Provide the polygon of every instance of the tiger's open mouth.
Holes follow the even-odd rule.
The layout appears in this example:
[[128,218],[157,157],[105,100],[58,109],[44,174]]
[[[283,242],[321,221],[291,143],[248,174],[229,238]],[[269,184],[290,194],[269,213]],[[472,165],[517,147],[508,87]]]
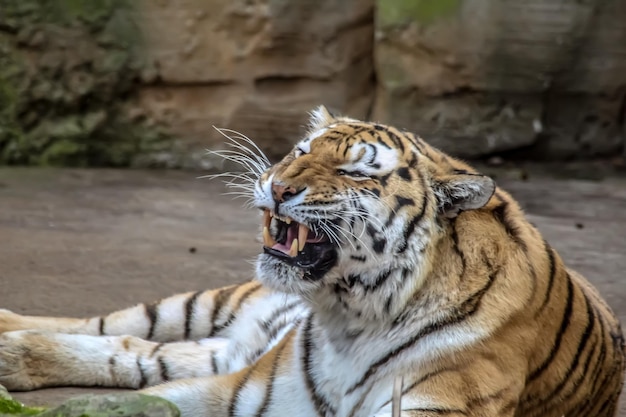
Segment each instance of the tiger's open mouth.
[[[336,246],[330,240],[328,236],[316,234],[305,225],[297,222],[288,217],[283,218],[275,215],[266,209],[263,216],[263,230],[264,252],[289,265],[304,269],[306,278],[319,279],[335,265],[337,258]],[[275,224],[272,229],[272,220]],[[274,236],[271,234],[274,229]]]

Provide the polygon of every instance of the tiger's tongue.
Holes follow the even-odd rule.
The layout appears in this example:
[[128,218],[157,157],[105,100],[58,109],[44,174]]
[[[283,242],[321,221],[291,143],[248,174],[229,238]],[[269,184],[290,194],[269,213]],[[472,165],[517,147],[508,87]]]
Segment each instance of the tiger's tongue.
[[284,243],[276,242],[269,232],[269,229],[273,213],[266,209],[263,218],[263,234],[264,246],[280,251],[292,257],[297,256],[304,248],[307,243],[316,243],[324,241],[326,238],[316,236],[306,225],[298,223],[289,218],[286,219],[287,227],[287,235]]
[[293,222],[289,226],[287,230],[287,235],[284,243],[278,243],[273,239],[266,228],[264,228],[264,245],[273,249],[278,250],[292,257],[298,256],[296,255],[304,249],[306,243],[317,243],[323,241],[324,237],[318,237],[304,225]]
[[279,243],[273,244],[272,248],[287,254],[293,257],[297,256],[297,253],[303,249],[307,240],[309,231],[307,227],[303,225],[294,222],[287,228],[287,236],[284,244]]
[[307,243],[317,243],[323,241],[325,238],[318,237],[305,225],[294,222],[292,222],[287,229],[287,236],[284,244],[278,243],[274,244],[271,248],[279,250],[293,257],[297,256],[304,248]]

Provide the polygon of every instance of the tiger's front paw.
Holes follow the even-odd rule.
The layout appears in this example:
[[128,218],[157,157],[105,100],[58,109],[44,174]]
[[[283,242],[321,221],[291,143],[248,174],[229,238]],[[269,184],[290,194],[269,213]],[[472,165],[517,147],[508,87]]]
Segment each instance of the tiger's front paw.
[[4,386],[10,391],[28,391],[51,385],[51,379],[55,366],[47,357],[49,348],[44,335],[35,331],[14,331],[0,334],[0,385]]

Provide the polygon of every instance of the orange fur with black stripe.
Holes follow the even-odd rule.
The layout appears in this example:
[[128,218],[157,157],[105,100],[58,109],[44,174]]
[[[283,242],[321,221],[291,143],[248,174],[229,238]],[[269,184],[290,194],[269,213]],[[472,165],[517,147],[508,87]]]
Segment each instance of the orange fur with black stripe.
[[[144,391],[175,401],[185,416],[278,416],[282,415],[355,416],[390,415],[391,387],[396,377],[402,377],[402,416],[515,416],[519,417],[614,416],[622,384],[624,363],[623,338],[619,323],[599,294],[583,277],[568,268],[525,216],[513,198],[471,167],[435,149],[415,135],[388,126],[331,115],[322,107],[313,112],[310,131],[287,157],[272,166],[245,141],[235,142],[241,153],[224,153],[249,169],[241,186],[263,214],[264,249],[257,261],[257,281],[214,291],[183,294],[109,315],[85,320],[19,316],[4,310],[0,317],[0,382],[15,390],[63,384],[139,387],[156,385]],[[42,329],[59,333],[21,330]]]

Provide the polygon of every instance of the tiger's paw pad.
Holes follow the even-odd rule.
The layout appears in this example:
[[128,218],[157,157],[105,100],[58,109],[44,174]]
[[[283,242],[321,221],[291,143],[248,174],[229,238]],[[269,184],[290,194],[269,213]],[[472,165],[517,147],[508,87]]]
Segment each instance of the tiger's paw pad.
[[10,391],[26,391],[36,389],[45,386],[48,379],[48,372],[55,367],[46,360],[46,339],[44,335],[39,332],[33,331],[14,331],[0,334],[0,385],[4,386]]

